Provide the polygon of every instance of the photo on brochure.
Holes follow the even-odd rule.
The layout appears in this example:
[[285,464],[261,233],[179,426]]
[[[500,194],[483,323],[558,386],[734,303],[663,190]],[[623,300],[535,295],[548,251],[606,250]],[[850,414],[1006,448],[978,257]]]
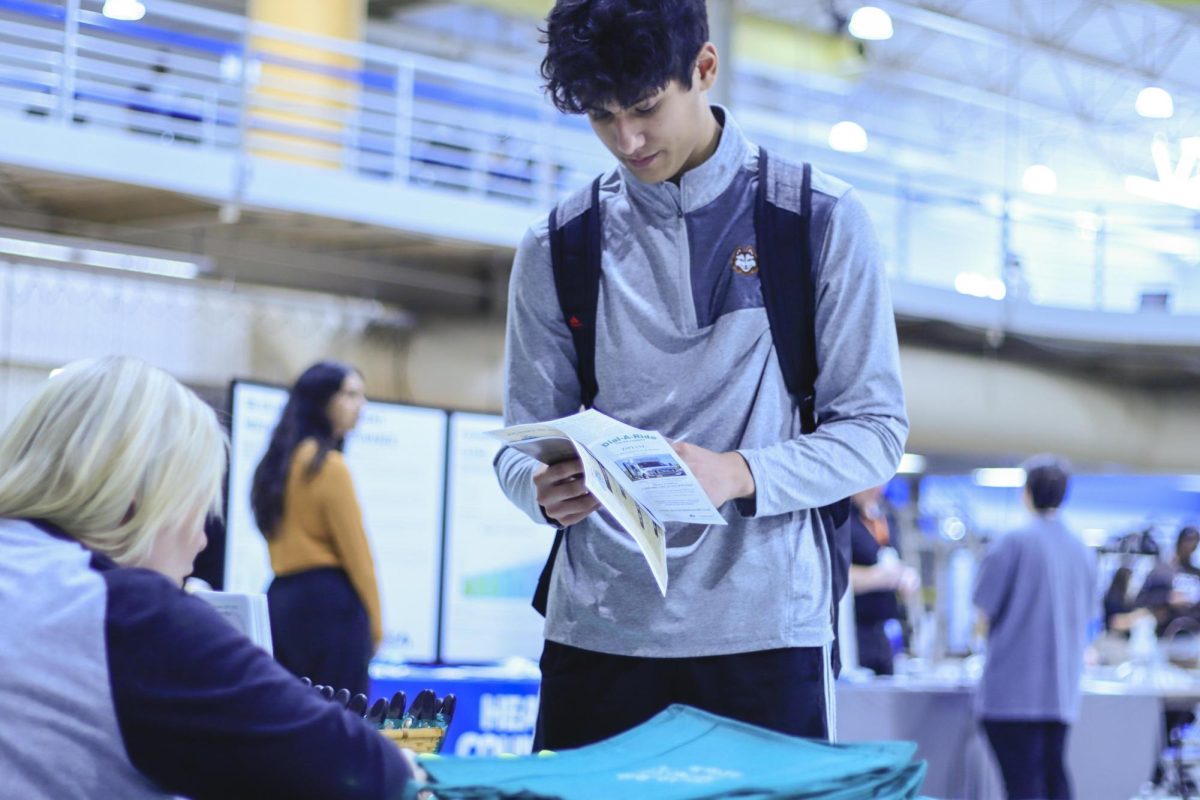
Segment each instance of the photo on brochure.
[[658,432],[634,428],[592,409],[549,422],[520,425],[490,432],[491,436],[545,464],[579,458],[583,466],[584,484],[612,519],[635,540],[647,561],[661,592],[665,595],[667,586],[665,522],[677,522],[722,525],[726,523],[685,463],[675,456],[668,441]]

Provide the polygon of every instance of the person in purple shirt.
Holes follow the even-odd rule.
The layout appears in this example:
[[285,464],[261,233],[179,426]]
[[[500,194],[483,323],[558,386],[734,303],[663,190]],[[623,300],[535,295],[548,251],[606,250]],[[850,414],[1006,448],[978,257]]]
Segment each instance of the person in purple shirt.
[[204,521],[218,511],[228,446],[213,411],[170,376],[135,359],[114,357],[73,363],[51,378],[0,436],[0,758],[0,796],[31,800],[77,798],[303,798],[398,800],[415,794],[411,768],[398,748],[341,705],[324,700],[180,585],[205,544]]
[[976,710],[998,762],[1009,798],[1049,800],[1072,797],[1064,756],[1069,727],[1079,714],[1081,673],[1090,623],[1099,616],[1096,565],[1092,552],[1059,518],[1058,510],[1064,499],[1070,479],[1068,464],[1058,456],[1037,456],[1025,463],[1026,480],[1023,497],[1033,519],[1025,526],[1003,536],[992,544],[980,565],[973,601],[988,624],[987,658],[976,698]]

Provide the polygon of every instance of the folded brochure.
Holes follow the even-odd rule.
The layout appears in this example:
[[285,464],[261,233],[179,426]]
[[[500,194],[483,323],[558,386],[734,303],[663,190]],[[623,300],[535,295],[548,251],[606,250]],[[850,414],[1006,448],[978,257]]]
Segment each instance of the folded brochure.
[[720,525],[727,524],[692,473],[661,434],[632,427],[592,409],[550,422],[519,425],[489,432],[491,436],[547,465],[579,457],[582,463],[585,486],[612,518],[635,540],[646,560],[661,592],[665,597],[668,581],[664,522],[677,522]]

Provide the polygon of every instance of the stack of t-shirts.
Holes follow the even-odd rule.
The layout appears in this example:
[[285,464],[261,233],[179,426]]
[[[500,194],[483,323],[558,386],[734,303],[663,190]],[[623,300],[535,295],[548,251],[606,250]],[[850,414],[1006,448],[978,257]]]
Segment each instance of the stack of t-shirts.
[[595,744],[550,755],[509,758],[445,758],[422,762],[432,778],[429,787],[440,800],[490,800],[503,798],[580,800],[628,798],[651,800],[696,800],[700,798],[833,798],[837,800],[910,800],[917,797],[927,768],[924,762],[912,763],[916,745],[908,742],[833,744],[788,736],[676,704],[635,729]]

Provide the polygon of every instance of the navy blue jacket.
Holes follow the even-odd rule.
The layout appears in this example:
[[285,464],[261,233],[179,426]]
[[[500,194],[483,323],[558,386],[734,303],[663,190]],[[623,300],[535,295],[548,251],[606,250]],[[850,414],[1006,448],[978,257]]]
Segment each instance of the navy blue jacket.
[[204,602],[189,596],[162,575],[148,570],[121,567],[45,524],[0,519],[0,725],[0,783],[6,796],[26,798],[159,798],[175,794],[193,798],[322,798],[387,800],[404,797],[410,771],[397,749],[359,718],[318,696],[232,627]]

